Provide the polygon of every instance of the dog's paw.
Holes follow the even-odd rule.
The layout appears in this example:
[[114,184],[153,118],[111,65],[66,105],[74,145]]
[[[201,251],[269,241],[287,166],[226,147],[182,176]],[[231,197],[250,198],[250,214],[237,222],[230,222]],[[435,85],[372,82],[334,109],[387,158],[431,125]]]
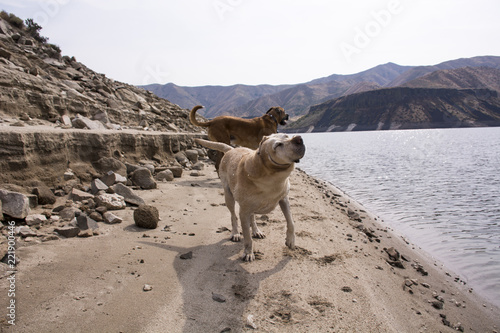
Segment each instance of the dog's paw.
[[254,261],[255,260],[255,256],[253,252],[249,254],[248,253],[244,253],[242,257],[242,260],[248,262]]
[[293,250],[295,247],[295,237],[287,237],[285,243],[287,247]]
[[253,238],[264,239],[266,237],[264,233],[259,230],[258,230],[254,232],[253,231],[252,236]]
[[237,234],[232,234],[230,238],[232,240],[230,241],[236,242],[240,242],[241,240],[241,236],[238,232]]

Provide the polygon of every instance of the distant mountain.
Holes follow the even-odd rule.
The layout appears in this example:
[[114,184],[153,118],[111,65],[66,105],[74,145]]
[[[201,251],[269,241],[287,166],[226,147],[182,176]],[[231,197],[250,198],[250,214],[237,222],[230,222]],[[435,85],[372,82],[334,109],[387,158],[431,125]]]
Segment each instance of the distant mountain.
[[404,84],[403,86],[408,87],[446,88],[463,89],[469,88],[472,89],[485,88],[495,90],[500,92],[500,69],[488,67],[465,67],[451,70],[440,70],[432,72]]
[[468,58],[463,58],[455,60],[448,61],[432,66],[418,66],[411,69],[403,73],[385,86],[390,87],[394,87],[403,85],[408,82],[432,72],[439,70],[447,70],[460,68],[467,67],[487,67],[500,69],[500,57],[496,56],[480,56],[476,57]]
[[[188,87],[178,86],[172,83],[163,85],[155,84],[146,85],[141,87],[184,108],[190,109],[197,105],[203,105],[204,109],[200,110],[199,114],[209,118],[225,114],[231,114],[231,111],[244,104],[259,97],[272,94],[290,87],[289,85],[280,85],[276,86],[270,85],[262,85],[252,86],[239,84],[230,86],[210,86]],[[266,108],[259,116],[266,112]]]
[[316,132],[335,131],[404,129],[465,127],[484,126],[500,126],[500,101],[499,94],[496,90],[484,89],[445,89],[396,87],[380,89],[341,97],[311,107],[309,113],[304,117],[286,127],[285,131],[303,132],[312,131]]
[[[200,104],[206,107],[199,113],[209,118],[224,114],[245,117],[251,117],[260,116],[273,106],[282,106],[295,119],[308,113],[310,106],[346,95],[387,87],[406,86],[409,82],[438,70],[451,70],[466,67],[486,67],[500,70],[500,57],[492,56],[481,56],[479,57],[467,58],[448,61],[432,66],[402,66],[392,63],[380,65],[356,74],[344,75],[335,74],[304,83],[292,85],[264,85],[252,86],[244,85],[220,86],[182,87],[171,83],[164,85],[155,84],[142,87],[185,108],[191,108],[195,105]],[[430,77],[424,81],[416,81],[413,85],[424,88],[429,87],[449,87],[445,81],[438,85]],[[472,83],[461,88],[478,88],[484,86],[473,86]],[[492,85],[485,85],[487,89]]]

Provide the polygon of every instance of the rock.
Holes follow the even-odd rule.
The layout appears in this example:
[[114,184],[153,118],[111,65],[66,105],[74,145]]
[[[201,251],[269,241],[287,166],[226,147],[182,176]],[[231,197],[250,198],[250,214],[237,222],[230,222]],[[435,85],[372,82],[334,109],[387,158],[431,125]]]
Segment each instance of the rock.
[[99,179],[93,179],[91,183],[91,193],[95,195],[96,194],[101,191],[105,191],[109,188],[108,187],[104,182]]
[[120,183],[125,184],[127,181],[126,177],[122,176],[121,175],[116,173],[113,171],[108,171],[102,178],[101,176],[101,181],[105,184],[110,187],[116,183]]
[[26,226],[19,226],[14,229],[14,233],[22,237],[33,237],[37,236],[37,235],[36,231],[32,230],[30,227]]
[[169,169],[173,174],[175,178],[180,178],[182,177],[183,169],[181,166],[170,166],[172,167],[168,167],[168,171]]
[[199,162],[195,163],[192,167],[193,170],[204,170],[204,166],[205,166],[202,162]]
[[76,218],[77,222],[77,226],[78,226],[80,230],[85,230],[89,229],[93,230],[98,229],[99,226],[98,225],[96,221],[92,219],[88,216],[82,214]]
[[144,168],[148,169],[151,172],[152,176],[155,172],[155,166],[153,164],[146,162],[142,164],[141,167]]
[[348,286],[345,286],[340,289],[344,292],[352,292],[352,288]]
[[143,291],[151,291],[153,288],[151,285],[147,284],[146,283],[143,287]]
[[97,211],[93,211],[93,212],[89,214],[89,217],[93,220],[97,222],[99,222],[103,221],[103,216],[99,213]]
[[39,214],[31,214],[33,215],[28,215],[25,219],[27,225],[30,226],[42,224],[47,221],[47,219],[45,215]]
[[156,179],[159,181],[172,181],[174,180],[174,176],[171,170],[165,170],[160,172],[156,175]]
[[92,229],[86,229],[84,230],[80,230],[77,236],[80,237],[84,238],[91,237],[95,234],[94,233]]
[[121,223],[123,221],[122,218],[119,217],[110,212],[106,212],[103,214],[103,218],[106,223],[111,224]]
[[74,188],[71,191],[70,198],[71,200],[76,201],[82,201],[90,199],[94,199],[94,195]]
[[197,163],[199,158],[198,151],[193,149],[189,149],[191,150],[186,150],[184,153],[188,160],[193,164]]
[[143,199],[134,193],[134,191],[121,183],[118,183],[110,187],[116,193],[124,197],[125,202],[126,202],[133,205],[139,206],[145,203]]
[[444,303],[440,301],[436,300],[437,301],[432,301],[431,303],[433,307],[439,310],[443,309],[444,305]]
[[226,298],[222,295],[214,293],[212,293],[212,299],[217,302],[223,303],[226,302]]
[[75,178],[75,175],[71,169],[67,169],[64,173],[63,176],[64,180],[70,180]]
[[126,168],[126,174],[128,175],[132,173],[136,170],[142,167],[139,166],[134,164],[126,163],[125,162]]
[[393,247],[390,248],[385,250],[391,260],[396,261],[400,259],[400,253]]
[[67,115],[62,115],[60,119],[60,121],[63,126],[67,126],[68,127],[72,126],[71,120],[69,116]]
[[132,181],[134,185],[138,186],[144,189],[153,189],[157,188],[157,184],[152,175],[149,169],[145,168],[139,168],[132,173],[131,178]]
[[54,194],[47,186],[43,185],[39,185],[39,186],[33,188],[32,193],[38,197],[38,204],[43,205],[50,204],[54,204],[56,201],[56,197]]
[[14,218],[23,219],[29,214],[30,210],[30,205],[29,198],[25,195],[21,193],[4,190],[0,189],[0,199],[2,202],[2,213]]
[[151,229],[155,229],[158,225],[159,219],[159,213],[157,208],[153,206],[149,205],[141,205],[135,210],[133,215],[134,217],[134,221],[136,226],[143,228]]
[[[83,116],[77,115],[72,121],[72,125],[74,128],[81,129],[100,130],[104,130],[105,126],[99,121],[95,121]],[[80,95],[82,95],[75,90],[71,90],[71,88],[68,92],[72,91],[73,93],[72,95],[76,96]],[[70,97],[69,95],[68,93],[68,97]]]
[[80,230],[78,227],[70,226],[66,226],[68,227],[63,227],[55,228],[54,231],[58,233],[58,234],[67,238],[70,238],[75,237],[79,234]]
[[81,212],[81,210],[75,207],[67,207],[65,208],[59,212],[59,216],[61,219],[69,221],[75,218],[75,216],[80,214]]
[[110,210],[115,210],[124,209],[126,206],[126,204],[123,196],[120,195],[115,193],[114,194],[104,193],[103,194],[97,195],[95,198],[96,202],[99,206],[103,206]]

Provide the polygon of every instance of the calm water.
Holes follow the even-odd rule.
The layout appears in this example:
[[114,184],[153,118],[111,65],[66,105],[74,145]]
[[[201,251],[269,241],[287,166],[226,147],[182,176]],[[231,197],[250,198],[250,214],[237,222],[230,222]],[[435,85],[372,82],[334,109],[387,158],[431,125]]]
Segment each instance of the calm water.
[[476,292],[500,307],[500,128],[475,128],[471,129],[446,129],[302,134],[308,151],[298,166],[310,174],[327,181],[340,188],[403,235],[458,274]]

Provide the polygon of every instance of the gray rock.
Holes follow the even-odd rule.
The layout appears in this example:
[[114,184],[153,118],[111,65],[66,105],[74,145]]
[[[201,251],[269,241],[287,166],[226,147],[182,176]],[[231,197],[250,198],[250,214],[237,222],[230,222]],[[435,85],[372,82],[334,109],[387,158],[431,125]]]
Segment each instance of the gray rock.
[[149,205],[140,205],[134,212],[134,221],[136,226],[143,228],[151,229],[155,229],[158,225],[159,219],[159,213],[157,208],[153,206]]
[[77,227],[71,226],[66,226],[68,227],[63,227],[55,228],[54,231],[58,233],[58,234],[67,238],[69,238],[76,237],[80,231],[81,230]]
[[14,233],[22,237],[33,237],[37,236],[37,232],[31,229],[30,227],[26,226],[19,226],[14,229]]
[[110,210],[115,210],[124,209],[126,206],[126,204],[123,196],[120,195],[115,193],[114,194],[104,193],[103,194],[97,195],[95,198],[96,202],[99,206],[103,206]]
[[165,170],[160,172],[156,175],[156,179],[159,181],[172,181],[174,180],[174,176],[171,170]]
[[82,201],[90,199],[94,199],[94,195],[90,193],[85,192],[74,188],[71,191],[70,199],[74,201]]
[[192,168],[193,170],[197,170],[199,171],[204,170],[204,166],[206,166],[201,162],[199,161],[193,165]]
[[136,170],[142,167],[139,166],[134,164],[126,163],[125,162],[126,168],[126,174],[128,175],[132,173]]
[[146,203],[144,201],[142,198],[135,194],[133,190],[126,186],[120,183],[116,184],[110,187],[115,193],[120,195],[124,197],[125,202],[131,204],[138,206]]
[[101,130],[105,129],[105,126],[99,121],[95,121],[83,116],[77,115],[72,121],[72,126],[75,128],[80,129]]
[[188,160],[193,164],[197,163],[199,158],[198,151],[193,149],[189,149],[191,150],[186,150],[184,153]]
[[96,221],[92,219],[88,216],[82,214],[76,218],[77,222],[77,225],[80,230],[85,230],[89,229],[94,230],[98,228],[98,225]]
[[21,193],[4,190],[0,190],[0,199],[2,202],[2,213],[8,215],[14,218],[23,219],[29,215],[30,209],[30,204],[28,196]]
[[153,189],[157,188],[157,184],[152,175],[149,169],[145,168],[139,168],[132,173],[131,178],[132,181],[134,185],[138,186],[144,189]]
[[114,171],[115,173],[122,174],[126,174],[127,172],[127,167],[125,164],[118,160],[114,158],[110,157],[104,157],[93,163],[94,168],[99,172],[103,173],[104,174],[109,172],[110,171]]
[[173,174],[175,178],[180,178],[182,177],[183,169],[181,166],[170,166],[172,167],[168,167],[168,171],[169,169]]
[[77,215],[81,214],[81,210],[75,207],[67,207],[59,211],[59,216],[61,219],[69,221],[73,219]]
[[101,176],[101,181],[108,186],[110,186],[110,187],[116,183],[121,183],[125,184],[127,181],[127,179],[123,176],[114,172],[115,171],[108,171],[102,178]]
[[105,222],[109,224],[113,224],[120,223],[124,220],[123,219],[117,216],[110,212],[106,212],[103,214],[104,222]]
[[31,214],[33,215],[28,215],[25,219],[26,224],[29,226],[37,225],[42,224],[47,221],[47,219],[45,215],[39,214]]
[[40,185],[33,188],[32,193],[38,197],[38,204],[43,205],[50,204],[54,204],[56,201],[56,197],[54,194],[47,186],[43,185]]
[[174,156],[177,162],[181,165],[185,167],[189,163],[189,159],[188,159],[183,151],[177,152]]
[[91,193],[95,195],[96,194],[101,191],[105,191],[109,188],[108,187],[104,182],[99,179],[93,179],[91,183]]

